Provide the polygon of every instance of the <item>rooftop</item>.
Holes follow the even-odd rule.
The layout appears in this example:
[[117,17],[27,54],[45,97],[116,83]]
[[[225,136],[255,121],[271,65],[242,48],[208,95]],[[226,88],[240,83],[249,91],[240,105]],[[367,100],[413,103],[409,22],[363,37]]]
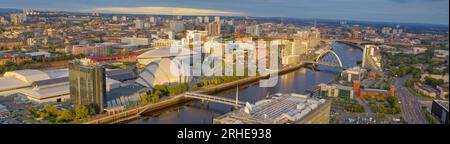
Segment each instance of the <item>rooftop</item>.
[[449,109],[449,101],[438,100],[434,100],[434,101],[443,107],[448,111]]
[[177,52],[171,52],[171,48],[158,48],[160,49],[156,49],[150,50],[138,56],[137,58],[143,59],[148,58],[160,58],[167,57],[184,56],[188,56],[192,54],[197,54],[197,53],[188,49],[182,48]]
[[0,80],[0,91],[4,91],[18,88],[25,87],[29,86],[29,84],[21,80],[15,78],[9,77],[1,77]]
[[27,70],[18,70],[10,72],[6,72],[4,76],[6,77],[9,76],[16,76],[12,74],[15,74],[26,77],[28,81],[26,82],[33,82],[37,80],[47,79],[49,78],[47,73],[44,72],[39,70],[25,69]]
[[70,90],[68,84],[64,85],[60,85],[52,87],[42,88],[41,89],[27,88],[20,90],[20,94],[21,93],[35,99],[39,99],[39,100],[53,97],[58,96],[64,95],[68,95],[70,92]]
[[319,99],[311,98],[307,96],[291,93],[293,94],[284,94],[268,99],[261,100],[253,104],[247,103],[245,107],[235,111],[229,113],[219,117],[217,120],[221,121],[225,123],[236,123],[259,124],[279,124],[294,123],[299,121],[312,111],[316,109],[325,103],[326,99]]

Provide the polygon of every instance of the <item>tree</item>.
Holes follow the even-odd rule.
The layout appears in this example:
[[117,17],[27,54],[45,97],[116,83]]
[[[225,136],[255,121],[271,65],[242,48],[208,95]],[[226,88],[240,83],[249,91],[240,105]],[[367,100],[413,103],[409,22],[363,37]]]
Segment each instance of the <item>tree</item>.
[[146,94],[142,96],[141,97],[141,102],[140,100],[141,104],[145,105],[149,103],[149,96],[150,95]]
[[378,107],[376,103],[370,103],[370,106],[371,110],[375,112],[378,111]]
[[38,113],[40,118],[46,118],[50,116],[48,113],[44,112],[40,112]]
[[420,69],[417,68],[413,68],[412,67],[411,72],[414,78],[420,78],[421,74],[421,73]]
[[37,107],[36,109],[36,107],[32,105],[28,107],[28,109],[30,113],[31,114],[35,116],[36,117],[40,116],[39,115],[39,111]]
[[159,96],[164,96],[163,92],[162,92],[159,90],[154,90],[156,91],[152,94]]
[[127,69],[129,67],[126,65],[121,65],[120,68],[123,69]]
[[158,101],[160,97],[157,95],[152,95],[151,98],[151,102],[154,103]]
[[383,95],[381,94],[380,94],[376,96],[376,101],[381,102],[383,102],[385,100]]
[[88,106],[89,111],[89,115],[95,115],[97,113],[95,108],[93,107],[95,106]]
[[193,90],[200,88],[201,86],[201,84],[199,83],[195,83],[192,85],[192,89],[195,89]]
[[441,79],[436,79],[429,77],[425,77],[425,83],[428,85],[432,85],[430,86],[436,87],[436,86],[444,83],[445,82]]
[[59,111],[55,106],[48,104],[46,104],[43,109],[44,112],[48,113],[49,116],[57,116],[59,112]]
[[89,111],[88,107],[83,105],[78,105],[80,106],[76,106],[75,109],[75,119],[81,119],[89,117]]
[[71,121],[75,118],[75,114],[71,111],[66,109],[62,111],[58,114],[58,115],[56,119],[56,122],[64,122]]
[[407,74],[411,71],[411,67],[409,66],[404,66],[400,67],[399,69],[397,69],[395,73],[399,76],[403,76]]
[[397,97],[393,96],[390,96],[386,99],[391,108],[393,108],[398,102],[398,101]]

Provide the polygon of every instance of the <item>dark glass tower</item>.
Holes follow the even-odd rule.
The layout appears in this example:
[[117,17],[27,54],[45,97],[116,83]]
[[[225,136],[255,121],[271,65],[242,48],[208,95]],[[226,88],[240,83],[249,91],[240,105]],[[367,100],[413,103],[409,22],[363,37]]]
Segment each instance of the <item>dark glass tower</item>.
[[93,64],[88,60],[84,59],[82,60],[73,60],[69,62],[69,71],[70,93],[70,97],[72,101],[73,101],[75,105],[86,105],[93,106],[97,113],[102,112],[105,104],[106,89],[105,70],[101,65]]

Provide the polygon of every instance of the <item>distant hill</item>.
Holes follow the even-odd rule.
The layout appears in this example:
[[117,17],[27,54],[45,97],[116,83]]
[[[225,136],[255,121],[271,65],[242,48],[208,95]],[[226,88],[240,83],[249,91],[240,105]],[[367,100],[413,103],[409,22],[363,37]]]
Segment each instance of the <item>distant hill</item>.
[[0,8],[0,14],[4,14],[13,13],[21,12],[22,10],[21,9],[7,8]]

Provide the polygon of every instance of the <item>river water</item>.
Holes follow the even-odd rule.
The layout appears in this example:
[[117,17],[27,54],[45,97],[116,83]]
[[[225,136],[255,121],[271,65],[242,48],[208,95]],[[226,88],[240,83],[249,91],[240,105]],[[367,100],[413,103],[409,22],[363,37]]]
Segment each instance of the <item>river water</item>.
[[[307,94],[306,90],[320,83],[327,83],[339,74],[339,70],[331,67],[319,66],[317,71],[307,68],[301,68],[295,71],[279,76],[278,82],[276,86],[268,88],[260,87],[258,83],[251,84],[244,86],[239,86],[238,92],[240,102],[241,101],[253,103],[264,98],[268,95],[276,93],[294,93]],[[131,124],[208,124],[212,123],[213,118],[224,114],[233,110],[233,107],[227,105],[209,102],[210,103],[203,103],[200,101],[194,101],[189,103],[166,109],[154,114],[146,116],[136,121],[131,122]],[[333,43],[332,45],[333,51],[335,51],[341,59],[344,67],[348,68],[356,65],[357,61],[361,61],[362,54],[362,50],[340,43]],[[236,99],[236,89],[233,89],[216,94],[217,95],[233,99]]]

